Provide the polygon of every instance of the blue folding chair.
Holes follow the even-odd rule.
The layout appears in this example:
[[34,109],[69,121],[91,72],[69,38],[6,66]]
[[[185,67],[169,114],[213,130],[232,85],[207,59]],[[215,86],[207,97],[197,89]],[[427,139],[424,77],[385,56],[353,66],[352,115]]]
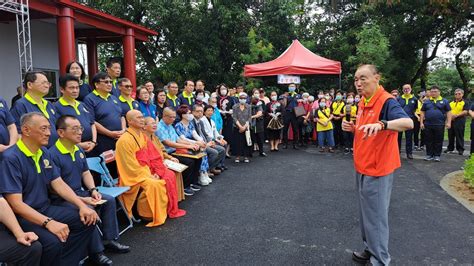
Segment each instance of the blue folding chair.
[[[113,178],[110,173],[105,163],[105,158],[101,156],[99,157],[95,157],[87,158],[87,163],[90,170],[96,172],[100,174],[101,180],[101,186],[97,187],[99,192],[105,194],[109,195],[115,198],[119,197],[122,194],[130,189],[130,187],[123,187],[117,186],[118,182],[118,178]],[[120,199],[118,201],[120,206],[117,208],[117,212],[122,211],[125,215],[127,217],[128,223],[127,227],[120,231],[121,236],[124,232],[133,227],[133,222],[131,218],[128,214],[123,205]]]

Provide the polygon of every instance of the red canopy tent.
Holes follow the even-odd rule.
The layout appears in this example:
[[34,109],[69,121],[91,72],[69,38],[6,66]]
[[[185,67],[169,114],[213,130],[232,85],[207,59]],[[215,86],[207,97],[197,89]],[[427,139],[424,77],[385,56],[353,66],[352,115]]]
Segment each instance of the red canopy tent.
[[297,40],[293,40],[293,41],[289,48],[277,58],[271,61],[256,64],[246,65],[244,67],[244,77],[270,76],[282,74],[297,75],[333,74],[340,75],[341,73],[341,63],[316,55],[305,47]]

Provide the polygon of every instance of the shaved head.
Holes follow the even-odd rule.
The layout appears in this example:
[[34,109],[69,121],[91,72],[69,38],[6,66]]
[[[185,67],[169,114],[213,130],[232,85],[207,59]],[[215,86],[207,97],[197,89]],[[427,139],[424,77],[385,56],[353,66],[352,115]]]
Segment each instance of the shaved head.
[[373,75],[380,74],[379,70],[378,69],[375,65],[371,64],[363,64],[359,66],[358,66],[357,70],[366,69],[370,70],[370,71]]
[[127,122],[130,128],[137,129],[135,130],[140,130],[143,128],[144,124],[144,116],[140,111],[136,110],[131,110],[127,112],[126,117]]
[[136,110],[131,110],[126,113],[126,120],[129,121],[135,118],[140,115],[142,115],[142,113],[140,111]]

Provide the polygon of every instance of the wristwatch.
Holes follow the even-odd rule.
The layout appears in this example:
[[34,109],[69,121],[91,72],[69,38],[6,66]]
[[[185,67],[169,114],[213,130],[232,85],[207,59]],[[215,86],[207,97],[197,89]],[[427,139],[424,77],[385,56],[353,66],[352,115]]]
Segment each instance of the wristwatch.
[[385,120],[380,120],[380,121],[383,125],[383,130],[387,130],[387,128],[388,122]]

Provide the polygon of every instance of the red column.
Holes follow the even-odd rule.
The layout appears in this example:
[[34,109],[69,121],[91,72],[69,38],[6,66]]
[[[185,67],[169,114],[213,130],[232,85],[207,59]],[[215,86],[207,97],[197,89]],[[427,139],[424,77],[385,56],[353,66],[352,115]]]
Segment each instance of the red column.
[[89,81],[91,80],[94,75],[98,72],[98,63],[97,46],[96,39],[92,37],[88,37],[87,40],[87,53],[88,71]]
[[132,28],[128,28],[125,34],[122,39],[123,44],[124,66],[123,65],[124,76],[130,79],[133,86],[133,90],[132,95],[135,95],[136,89],[136,63],[135,44],[135,40],[134,31]]
[[74,15],[73,10],[67,7],[61,7],[57,20],[58,44],[59,56],[59,60],[60,74],[64,74],[66,66],[70,61],[76,60],[76,49],[74,27]]

